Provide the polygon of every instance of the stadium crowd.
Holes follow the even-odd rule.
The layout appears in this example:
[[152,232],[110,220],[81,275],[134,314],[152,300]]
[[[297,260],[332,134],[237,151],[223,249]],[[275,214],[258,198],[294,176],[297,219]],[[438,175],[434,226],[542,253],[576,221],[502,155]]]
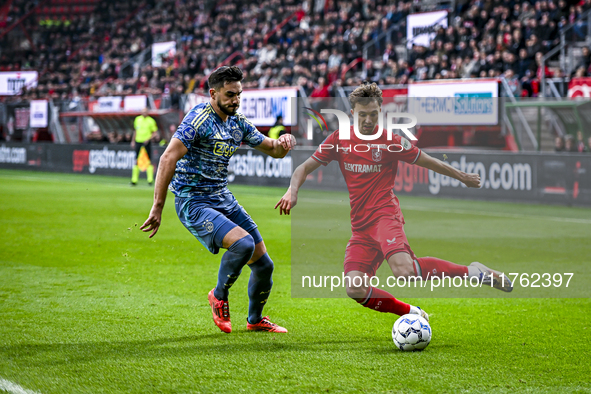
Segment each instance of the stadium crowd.
[[[206,89],[206,76],[232,54],[245,72],[244,88],[302,86],[307,95],[314,97],[330,96],[338,86],[355,86],[363,80],[371,80],[383,85],[403,84],[415,80],[505,76],[515,95],[536,95],[537,81],[543,72],[548,76],[563,76],[563,70],[547,67],[541,70],[540,57],[559,43],[558,31],[591,7],[591,0],[571,4],[564,0],[541,0],[534,3],[505,0],[471,0],[458,6],[448,28],[440,28],[428,47],[412,45],[407,57],[396,51],[393,44],[404,44],[405,21],[414,4],[409,1],[361,0],[333,1],[323,10],[313,12],[296,0],[265,0],[261,2],[230,0],[213,5],[203,0],[174,0],[150,1],[132,0],[128,2],[100,1],[92,14],[48,18],[40,15],[26,19],[23,26],[32,34],[18,45],[10,45],[7,35],[0,44],[0,70],[40,70],[39,86],[25,93],[27,98],[46,97],[63,98],[141,93],[170,94],[174,103],[178,103],[178,95]],[[130,61],[153,43],[174,40],[181,44],[175,54],[164,58],[161,66],[154,68],[149,60],[138,69],[128,66]],[[34,6],[35,1],[15,0],[10,11],[11,20],[17,19]],[[591,75],[591,55],[586,47],[575,76]],[[361,62],[349,70],[350,63],[361,57],[364,44],[381,37],[370,49],[370,58],[363,67]],[[573,29],[573,34],[584,34],[580,29]]]

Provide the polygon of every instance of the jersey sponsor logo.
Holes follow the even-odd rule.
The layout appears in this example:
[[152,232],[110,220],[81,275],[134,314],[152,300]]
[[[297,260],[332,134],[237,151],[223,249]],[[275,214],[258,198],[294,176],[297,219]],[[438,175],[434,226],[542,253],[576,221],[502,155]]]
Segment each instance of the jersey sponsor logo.
[[368,173],[381,172],[382,165],[381,164],[377,165],[356,164],[344,162],[344,166],[346,171],[348,171],[358,173]]
[[234,153],[238,147],[236,146],[231,146],[228,144],[224,142],[216,142],[214,145],[214,150],[213,152],[216,156],[231,157]]

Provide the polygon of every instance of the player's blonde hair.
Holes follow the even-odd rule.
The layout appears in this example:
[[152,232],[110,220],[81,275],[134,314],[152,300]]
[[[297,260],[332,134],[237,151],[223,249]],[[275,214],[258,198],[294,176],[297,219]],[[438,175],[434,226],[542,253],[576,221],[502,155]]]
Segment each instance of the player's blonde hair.
[[353,110],[356,104],[365,105],[369,104],[372,101],[376,101],[380,107],[383,102],[382,91],[375,82],[373,83],[365,82],[354,90],[349,96],[350,105]]

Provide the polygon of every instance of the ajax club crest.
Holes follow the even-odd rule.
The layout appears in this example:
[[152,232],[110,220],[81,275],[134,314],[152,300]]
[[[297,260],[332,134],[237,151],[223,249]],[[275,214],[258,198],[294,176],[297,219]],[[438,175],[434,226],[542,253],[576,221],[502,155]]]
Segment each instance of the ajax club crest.
[[232,131],[232,137],[236,143],[240,143],[242,139],[242,134],[240,130],[239,129],[235,129],[233,130]]
[[206,220],[203,225],[208,233],[211,233],[214,229],[214,225],[211,221],[207,220]]

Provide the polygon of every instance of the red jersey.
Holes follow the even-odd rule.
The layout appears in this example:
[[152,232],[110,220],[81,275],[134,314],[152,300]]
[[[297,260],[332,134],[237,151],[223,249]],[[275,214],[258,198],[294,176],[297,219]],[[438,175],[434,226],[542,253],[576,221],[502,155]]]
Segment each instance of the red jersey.
[[356,136],[351,125],[350,140],[340,140],[338,130],[331,134],[317,149],[312,158],[325,166],[332,161],[338,161],[342,173],[345,179],[350,197],[352,230],[360,229],[371,224],[383,215],[392,215],[396,216],[400,214],[399,202],[393,191],[394,184],[399,160],[412,164],[419,158],[421,150],[411,144],[407,139],[398,135],[393,135],[392,140],[388,141],[385,131],[379,139],[371,141],[362,140]]

